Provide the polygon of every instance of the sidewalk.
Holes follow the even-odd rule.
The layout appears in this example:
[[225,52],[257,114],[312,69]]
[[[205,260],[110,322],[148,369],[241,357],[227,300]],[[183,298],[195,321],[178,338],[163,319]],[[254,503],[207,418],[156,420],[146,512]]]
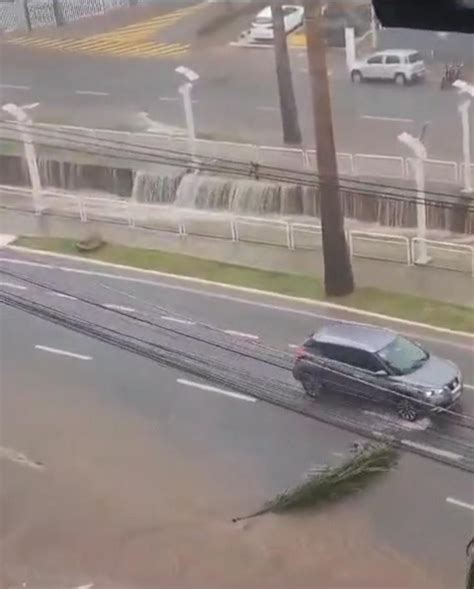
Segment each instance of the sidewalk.
[[[323,277],[323,260],[320,250],[300,250],[294,251],[269,245],[241,242],[235,243],[223,239],[194,236],[181,237],[169,232],[128,226],[106,221],[92,221],[84,224],[78,219],[52,214],[37,216],[31,213],[3,209],[0,233],[44,237],[61,237],[73,239],[82,239],[98,232],[106,242],[192,255],[197,257],[267,270]],[[469,274],[426,267],[414,267],[391,262],[360,258],[353,258],[353,267],[357,286],[377,288],[474,308],[473,281]]]

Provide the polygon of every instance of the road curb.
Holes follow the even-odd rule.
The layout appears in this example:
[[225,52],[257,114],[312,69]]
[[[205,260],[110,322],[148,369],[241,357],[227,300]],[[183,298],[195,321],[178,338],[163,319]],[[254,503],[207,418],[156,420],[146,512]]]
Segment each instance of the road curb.
[[321,308],[350,313],[361,316],[419,328],[470,339],[474,346],[474,334],[467,332],[459,331],[382,314],[362,310],[352,307],[329,302],[288,295],[249,287],[239,286],[193,277],[147,269],[143,269],[135,267],[92,259],[84,258],[80,256],[34,249],[21,246],[7,245],[4,249],[26,253],[30,253],[63,259],[83,262],[103,267],[107,267],[160,277],[169,278],[186,282],[211,286],[215,286],[232,291],[267,296],[295,303],[302,303]]

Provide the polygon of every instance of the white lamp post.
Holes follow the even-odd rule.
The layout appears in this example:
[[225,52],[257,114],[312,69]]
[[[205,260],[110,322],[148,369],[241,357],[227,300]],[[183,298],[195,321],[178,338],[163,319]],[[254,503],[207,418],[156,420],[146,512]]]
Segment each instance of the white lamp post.
[[188,80],[178,88],[179,91],[183,98],[183,102],[188,138],[191,152],[194,156],[196,135],[195,128],[194,115],[192,106],[191,91],[194,83],[199,79],[199,75],[192,70],[184,66],[180,66],[175,69],[175,71],[183,76]]
[[27,113],[26,110],[34,108],[40,103],[35,103],[21,107],[13,103],[9,103],[2,106],[2,109],[16,119],[18,129],[24,145],[24,151],[30,177],[35,213],[40,215],[42,210],[41,193],[41,183],[35,148],[31,133],[31,128],[32,120]]
[[453,84],[454,87],[458,88],[461,94],[468,94],[470,97],[458,106],[458,110],[461,116],[462,128],[463,158],[464,162],[463,169],[463,175],[464,185],[462,192],[466,194],[470,194],[473,192],[471,167],[472,167],[471,157],[470,118],[470,109],[474,95],[474,86],[462,80],[456,80]]
[[420,240],[420,254],[414,262],[425,265],[429,262],[429,258],[427,254],[426,235],[426,211],[425,188],[425,179],[424,162],[427,158],[427,153],[424,145],[421,140],[405,132],[398,136],[398,140],[412,151],[414,156],[415,179],[417,190],[417,235]]

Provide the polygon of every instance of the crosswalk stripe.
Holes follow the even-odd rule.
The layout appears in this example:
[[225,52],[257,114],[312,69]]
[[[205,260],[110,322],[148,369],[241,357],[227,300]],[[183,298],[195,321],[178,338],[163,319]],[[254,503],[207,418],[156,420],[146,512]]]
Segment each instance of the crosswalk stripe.
[[20,36],[7,39],[8,43],[44,49],[53,48],[61,51],[119,56],[143,57],[183,55],[190,49],[190,44],[172,43],[161,43],[149,40],[151,36],[160,30],[176,23],[185,16],[194,12],[207,3],[202,3],[184,8],[143,21],[135,23],[104,33],[100,33],[81,38],[74,37],[64,38],[40,36],[41,37]]

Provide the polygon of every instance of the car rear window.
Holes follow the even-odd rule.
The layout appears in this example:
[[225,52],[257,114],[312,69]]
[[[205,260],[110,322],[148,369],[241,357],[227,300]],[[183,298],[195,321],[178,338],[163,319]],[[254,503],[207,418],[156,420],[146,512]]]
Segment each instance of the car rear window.
[[422,57],[420,53],[416,52],[409,55],[408,58],[409,63],[414,63],[422,61]]

